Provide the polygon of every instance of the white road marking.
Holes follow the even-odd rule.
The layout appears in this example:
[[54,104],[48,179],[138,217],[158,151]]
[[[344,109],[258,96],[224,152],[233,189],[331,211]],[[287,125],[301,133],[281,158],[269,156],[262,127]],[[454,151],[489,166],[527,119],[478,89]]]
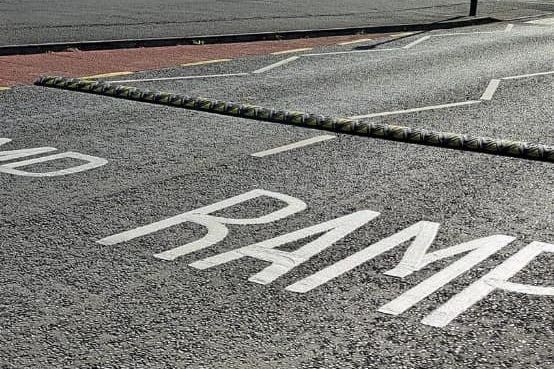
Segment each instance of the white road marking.
[[374,39],[370,38],[363,38],[365,39],[361,39],[350,41],[338,43],[337,45],[343,46],[348,45],[360,43],[371,41]]
[[[0,161],[7,161],[24,157],[29,156],[33,156],[49,152],[56,151],[57,149],[53,147],[40,147],[38,148],[24,149],[4,151],[0,151]],[[11,139],[7,138],[0,138],[0,146],[1,146],[12,141]]]
[[498,87],[500,83],[500,79],[492,79],[480,99],[481,100],[491,100]]
[[[32,177],[50,177],[59,176],[76,173],[96,168],[104,165],[109,162],[105,159],[73,152],[62,153],[51,155],[0,165],[0,172],[14,175]],[[32,172],[15,169],[21,167],[66,158],[76,159],[88,162],[89,163],[51,172]],[[7,151],[0,151],[0,162],[42,154],[58,150],[53,147],[37,147],[39,148],[13,150]],[[0,138],[0,146],[12,141],[8,138]]]
[[[360,39],[351,41],[343,42],[336,44],[342,46],[359,43],[370,41],[374,40],[374,38],[363,38],[365,39]],[[394,40],[398,39],[415,34],[417,32],[404,32],[402,33],[394,34],[390,36],[390,40]]]
[[445,326],[476,303],[497,289],[518,293],[554,296],[554,287],[540,287],[509,282],[508,279],[512,277],[525,267],[533,260],[542,253],[547,252],[554,253],[554,244],[550,244],[538,242],[533,242],[522,249],[484,276],[456,295],[431,313],[422,320],[423,324],[439,327]]
[[184,64],[180,64],[181,67],[186,67],[204,65],[217,63],[221,63],[231,61],[231,59],[216,59],[214,60],[208,60],[196,62],[193,62]]
[[305,293],[332,280],[353,269],[402,244],[415,238],[410,247],[411,250],[417,250],[421,249],[425,252],[432,244],[438,231],[440,224],[432,222],[421,221],[371,245],[339,261],[332,265],[328,266],[309,276],[286,287],[286,290],[301,293]]
[[[515,237],[500,235],[485,237],[429,252],[437,236],[440,223],[420,221],[345,258],[285,288],[289,291],[305,293],[395,248],[400,247],[410,242],[402,258],[393,269],[383,272],[387,275],[403,278],[423,269],[430,264],[462,254],[467,254],[380,308],[380,312],[396,315],[401,314],[514,241]],[[307,205],[302,200],[283,194],[258,189],[157,222],[99,240],[100,244],[113,245],[189,221],[207,227],[207,234],[201,239],[153,256],[165,260],[173,260],[178,257],[205,248],[223,240],[229,232],[227,224],[242,225],[271,223],[306,209]],[[205,258],[189,264],[193,268],[206,269],[247,257],[265,261],[272,264],[250,277],[249,281],[265,285],[272,282],[326,249],[380,215],[375,211],[361,210],[332,220],[317,224],[260,242]],[[498,289],[514,293],[554,296],[554,287],[517,283],[507,281],[540,255],[547,252],[554,253],[554,245],[540,242],[532,242],[434,311],[422,320],[423,324],[443,327],[487,295]],[[216,216],[210,214],[261,196],[268,196],[286,203],[280,210],[254,218],[231,218]],[[277,249],[283,245],[320,234],[318,238],[290,252]],[[0,139],[0,143],[10,142],[8,139]]]
[[283,152],[302,147],[329,140],[336,138],[336,136],[330,135],[321,135],[308,139],[289,144],[279,147],[251,154],[251,156],[258,157],[263,157]]
[[[72,174],[89,170],[102,166],[108,163],[107,159],[82,154],[75,152],[64,152],[66,153],[56,154],[38,158],[25,160],[18,162],[0,165],[0,171],[9,174],[31,177],[51,177]],[[31,172],[22,170],[14,169],[20,167],[66,158],[70,158],[88,162],[88,163],[60,170],[48,172]]]
[[300,52],[309,51],[313,49],[314,48],[301,48],[297,49],[293,49],[281,51],[271,53],[271,55],[280,55],[292,53],[296,53]]
[[[241,225],[254,224],[264,224],[279,220],[306,209],[307,205],[302,201],[294,197],[274,192],[258,189],[250,191],[201,208],[190,211],[156,222],[98,240],[97,243],[108,246],[128,241],[186,222],[192,222],[204,226],[208,232],[203,238],[154,255],[154,257],[164,260],[171,260],[208,247],[224,239],[228,233],[227,224]],[[242,218],[242,219],[222,217],[210,215],[212,213],[262,196],[267,196],[284,202],[288,205],[271,213],[254,218]]]
[[507,80],[520,79],[532,77],[536,76],[549,75],[554,74],[554,71],[550,71],[546,72],[542,72],[530,74],[521,75],[505,77],[501,78],[503,80]]
[[[268,284],[321,252],[379,215],[379,213],[367,210],[362,210],[351,214],[270,239],[194,262],[190,266],[201,270],[209,268],[248,256],[260,260],[271,262],[272,264],[249,278],[249,281],[261,284]],[[322,233],[326,232],[323,235],[292,252],[275,249],[280,246]]]
[[514,24],[508,24],[504,30],[486,31],[466,32],[444,33],[446,34],[434,34],[430,36],[433,37],[447,37],[463,35],[468,35],[489,34],[494,34],[504,32],[509,32],[513,30]]
[[312,57],[334,55],[352,54],[365,53],[369,53],[383,51],[395,51],[403,49],[401,48],[388,48],[384,49],[378,49],[362,50],[340,51],[335,52],[319,53],[303,54],[299,56],[303,57]]
[[414,46],[418,45],[418,44],[427,40],[431,38],[431,36],[424,36],[404,46],[403,45],[403,49],[408,49],[413,47]]
[[[515,240],[515,237],[500,235],[496,235],[475,240],[431,253],[425,258],[435,261],[454,256],[460,253],[471,251],[466,255],[438,272],[401,295],[378,309],[379,312],[395,315],[400,315],[421,301],[475,266],[488,258]],[[404,266],[402,260],[397,268],[384,274],[402,277],[406,276],[406,273],[402,273]],[[400,273],[394,273],[395,269],[399,269]],[[407,272],[413,271],[408,267]]]
[[496,235],[478,239],[428,253],[428,249],[432,246],[441,224],[435,222],[421,221],[359,251],[285,288],[294,292],[305,293],[332,280],[353,269],[413,239],[401,260],[396,267],[384,273],[396,277],[403,278],[412,274],[435,262],[464,253],[470,252],[457,261],[390,303],[384,306],[380,311],[396,315],[401,313],[436,291],[460,275],[468,271],[476,265],[513,241],[514,237],[502,235]]
[[461,106],[476,104],[482,102],[478,100],[470,100],[468,101],[445,104],[441,105],[429,106],[419,108],[415,108],[402,110],[385,112],[375,113],[363,115],[352,116],[348,118],[355,119],[371,118],[374,117],[385,116],[403,114],[415,112],[447,108]]
[[400,32],[402,33],[393,34],[391,37],[393,40],[397,38],[402,38],[408,36],[413,35],[419,32]]
[[[391,48],[381,49],[359,50],[344,51],[323,53],[314,53],[299,55],[302,57],[318,56],[337,55],[363,53],[382,51],[392,51],[405,49],[409,49],[433,37],[444,37],[464,35],[487,34],[492,34],[502,32],[508,32],[512,30],[514,25],[509,23],[504,30],[494,31],[468,32],[451,33],[441,34],[435,34],[422,37],[402,47]],[[406,33],[406,35],[414,34],[413,32],[411,33]]]
[[431,36],[434,37],[450,37],[464,35],[486,34],[493,34],[501,32],[504,32],[502,31],[482,31],[480,32],[462,32],[454,33],[436,34]]
[[530,24],[547,25],[554,25],[554,18],[543,18],[545,19],[541,19],[525,22]]
[[252,72],[252,73],[257,74],[263,73],[271,70],[289,63],[298,59],[300,57],[298,56],[294,56],[289,58],[288,58],[275,63],[259,69]]
[[133,74],[135,72],[129,71],[122,71],[120,72],[115,72],[100,74],[89,76],[81,77],[81,79],[88,79],[105,78],[117,76],[121,76]]
[[168,77],[159,78],[137,79],[124,80],[112,81],[108,81],[111,83],[119,83],[140,82],[154,82],[159,81],[182,80],[198,79],[211,78],[228,77],[243,76],[247,76],[251,74],[247,73],[233,73],[231,74],[222,74],[206,75],[190,76]]

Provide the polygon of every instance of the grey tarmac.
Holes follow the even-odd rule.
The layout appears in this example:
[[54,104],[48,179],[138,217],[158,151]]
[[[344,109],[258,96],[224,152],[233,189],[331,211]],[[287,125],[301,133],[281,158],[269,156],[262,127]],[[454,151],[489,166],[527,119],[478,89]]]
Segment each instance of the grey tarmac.
[[[2,151],[48,146],[108,159],[103,167],[66,176],[33,178],[0,173],[2,199],[0,237],[2,328],[0,362],[6,368],[44,367],[311,368],[499,368],[550,368],[553,364],[553,297],[496,290],[441,329],[422,324],[424,317],[533,241],[554,244],[553,164],[342,135],[338,138],[262,157],[251,154],[322,135],[319,131],[36,87],[19,87],[0,93],[0,137],[11,138]],[[517,24],[510,33],[431,38],[408,50],[315,58],[304,57],[263,74],[238,78],[149,82],[138,86],[335,115],[350,115],[480,98],[491,79],[552,70],[552,28]],[[437,261],[403,279],[382,274],[399,264],[408,242],[307,293],[290,292],[284,288],[421,220],[441,224],[430,252],[500,233],[516,240],[397,317],[376,311],[382,306],[451,264],[460,256]],[[381,118],[403,124],[553,143],[551,99],[553,75],[502,81],[491,100],[469,107],[435,110]],[[215,245],[171,261],[160,260],[153,255],[194,241],[207,234],[203,226],[188,222],[109,247],[98,240],[254,190],[262,189],[295,197],[308,205],[305,210],[268,224],[228,225],[229,235]],[[216,255],[363,210],[381,214],[267,286],[247,280],[269,264],[253,258],[244,258],[201,271],[188,264]],[[267,56],[224,63],[135,74],[133,78],[254,71],[288,56]],[[537,286],[553,286],[552,253],[543,253],[509,281]],[[284,203],[264,196],[214,213],[221,218],[256,218],[280,209]],[[76,164],[64,161],[37,165],[26,170],[45,171]],[[292,252],[318,237],[314,236],[278,248]],[[400,47],[417,39],[417,35],[385,47]],[[492,26],[465,31],[495,31]]]
[[[211,0],[198,1],[190,0],[166,0],[162,2],[143,0],[99,0],[92,2],[84,0],[50,0],[46,2],[37,0],[0,1],[0,45],[28,44],[58,42],[170,37],[241,33],[286,31],[302,29],[313,29],[424,23],[431,23],[468,15],[470,0],[343,0],[339,2],[332,0],[322,0],[315,2],[301,2],[289,0],[270,1],[262,0],[229,0],[225,1]],[[554,12],[554,5],[547,0],[479,0],[479,15],[506,19],[529,16],[539,16]]]

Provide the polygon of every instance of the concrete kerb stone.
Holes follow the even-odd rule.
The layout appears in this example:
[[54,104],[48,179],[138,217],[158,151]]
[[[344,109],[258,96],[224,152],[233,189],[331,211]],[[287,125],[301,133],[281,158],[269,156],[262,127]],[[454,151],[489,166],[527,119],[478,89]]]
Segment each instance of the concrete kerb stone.
[[104,82],[52,76],[44,76],[34,83],[39,86],[89,93],[136,101],[176,107],[236,117],[317,129],[339,133],[370,137],[409,143],[468,151],[548,162],[554,162],[554,147],[541,144],[491,138],[487,137],[475,137],[464,134],[432,131],[409,127],[365,122],[353,119],[326,116],[302,112],[272,109],[258,106],[156,91],[142,90],[134,87],[112,84]]
[[416,31],[426,31],[488,24],[502,21],[491,17],[470,17],[463,19],[456,19],[431,23],[352,27],[320,29],[311,29],[284,31],[234,34],[206,35],[178,37],[130,39],[46,43],[38,44],[4,45],[0,46],[0,56],[46,53],[47,52],[60,52],[75,49],[83,51],[100,50],[109,50],[127,48],[158,47],[164,47],[180,45],[193,45],[216,44],[278,40],[287,40],[320,37],[340,36],[360,34],[385,33]]

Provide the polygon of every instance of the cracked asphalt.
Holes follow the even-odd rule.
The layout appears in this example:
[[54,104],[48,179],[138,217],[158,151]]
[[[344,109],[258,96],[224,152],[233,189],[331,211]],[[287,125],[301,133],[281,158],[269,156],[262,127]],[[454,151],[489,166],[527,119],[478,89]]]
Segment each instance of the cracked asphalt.
[[[30,178],[0,172],[0,261],[0,366],[7,368],[429,368],[549,368],[553,367],[553,297],[496,290],[442,328],[421,324],[426,315],[533,241],[554,244],[554,173],[552,164],[344,135],[328,141],[260,158],[250,154],[323,134],[317,131],[33,86],[22,86],[0,93],[0,137],[13,139],[2,151],[48,146],[108,159],[108,165],[67,176]],[[433,37],[409,49],[304,58],[254,77],[126,83],[135,86],[339,116],[367,114],[480,98],[491,79],[553,70],[553,28],[519,23],[508,33],[505,24],[456,30],[499,33]],[[307,293],[289,292],[285,287],[422,220],[441,224],[430,252],[498,233],[515,237],[514,241],[397,317],[377,312],[378,308],[450,265],[458,256],[437,261],[403,279],[382,274],[398,264],[408,245],[400,246]],[[404,125],[553,144],[552,115],[552,74],[501,82],[492,99],[475,105],[372,118]],[[109,247],[96,242],[100,239],[254,190],[263,189],[296,197],[307,204],[306,210],[268,224],[228,225],[229,235],[215,245],[168,262],[152,255],[197,240],[207,233],[203,226],[189,222]],[[380,215],[267,286],[247,281],[268,263],[248,257],[202,271],[188,266],[193,262],[359,211],[378,211]],[[228,63],[138,73],[124,78],[168,77],[251,71],[289,57],[282,55],[238,59]],[[544,252],[509,281],[537,286],[553,286],[553,254]],[[280,209],[284,203],[270,198],[258,198],[215,213],[228,218],[254,218]],[[52,171],[75,163],[67,162],[28,165],[28,171]],[[278,247],[290,253],[320,235]],[[377,48],[401,47],[423,35],[414,35]],[[313,50],[319,52],[367,48],[371,43]]]

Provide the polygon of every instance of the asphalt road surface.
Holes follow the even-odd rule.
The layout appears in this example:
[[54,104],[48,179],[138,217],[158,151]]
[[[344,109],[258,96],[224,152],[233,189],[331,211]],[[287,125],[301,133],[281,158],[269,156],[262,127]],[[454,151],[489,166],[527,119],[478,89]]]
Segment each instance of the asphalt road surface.
[[[553,358],[554,173],[552,164],[351,136],[312,130],[39,87],[17,87],[0,94],[1,138],[1,151],[0,306],[1,315],[0,362],[4,368],[48,367],[304,368],[552,368]],[[331,115],[347,116],[438,130],[554,144],[552,121],[554,27],[522,23],[471,28],[410,35],[386,44],[374,45],[371,41],[281,55],[245,58],[223,63],[162,70],[125,76],[128,85]],[[247,75],[209,78],[205,75],[247,73]]]
[[[120,0],[115,2],[110,0],[87,1],[83,0],[2,0],[0,4],[0,45],[73,41],[184,36],[271,31],[358,26],[372,26],[396,24],[428,23],[468,15],[470,0],[342,0],[301,1],[281,0],[277,1],[213,0],[196,1],[184,0],[149,1],[145,0]],[[507,18],[554,13],[554,4],[547,0],[479,0],[479,15]]]

